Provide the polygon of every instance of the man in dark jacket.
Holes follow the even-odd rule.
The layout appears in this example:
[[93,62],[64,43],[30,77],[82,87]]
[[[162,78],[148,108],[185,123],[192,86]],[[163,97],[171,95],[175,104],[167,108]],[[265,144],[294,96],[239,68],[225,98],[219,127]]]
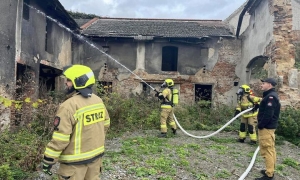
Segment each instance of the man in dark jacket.
[[258,132],[260,151],[261,155],[265,160],[266,170],[260,170],[263,176],[254,180],[269,180],[273,179],[276,160],[275,141],[275,131],[277,127],[280,110],[281,105],[280,104],[279,99],[274,87],[277,85],[276,80],[272,78],[268,78],[264,80],[260,80],[262,81],[261,89],[265,92],[263,94],[263,98],[259,106],[259,110],[257,120],[258,118]]

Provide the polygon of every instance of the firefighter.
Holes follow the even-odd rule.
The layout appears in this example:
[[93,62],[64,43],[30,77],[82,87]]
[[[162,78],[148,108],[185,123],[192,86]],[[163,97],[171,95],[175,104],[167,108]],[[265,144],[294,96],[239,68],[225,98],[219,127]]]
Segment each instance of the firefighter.
[[276,161],[275,137],[275,131],[278,125],[278,121],[280,113],[281,106],[279,98],[277,92],[275,91],[275,87],[277,84],[276,80],[272,78],[268,78],[262,81],[261,88],[264,92],[263,93],[263,98],[259,106],[258,121],[258,131],[260,151],[261,156],[264,158],[265,162],[266,169],[260,171],[263,175],[263,176],[254,180],[269,180],[274,179],[274,172]]
[[157,92],[156,96],[161,100],[161,116],[160,120],[161,126],[160,124],[161,132],[159,135],[159,137],[163,137],[163,138],[167,137],[167,123],[171,126],[173,134],[176,135],[176,128],[177,130],[176,124],[174,120],[173,113],[173,105],[174,107],[173,98],[174,98],[172,94],[173,90],[174,82],[172,79],[166,79],[162,85],[161,84],[161,88],[165,88],[164,89],[161,93]]
[[250,137],[250,144],[252,145],[256,144],[257,140],[256,128],[257,122],[257,118],[259,102],[261,101],[261,98],[254,96],[250,95],[251,91],[249,86],[245,84],[241,86],[240,87],[237,93],[238,99],[237,108],[236,106],[235,116],[240,113],[240,112],[250,108],[253,108],[253,110],[249,112],[242,115],[241,120],[239,133],[239,137],[238,141],[242,143],[244,143],[245,139],[246,139],[247,131],[247,129]]
[[51,141],[47,144],[42,162],[44,172],[50,175],[52,174],[50,170],[56,162],[60,162],[60,166],[57,173],[60,180],[68,179],[69,180],[82,180],[86,179],[93,180],[100,180],[99,176],[101,171],[102,162],[102,158],[104,151],[105,136],[110,124],[110,119],[106,108],[101,98],[92,93],[92,87],[95,83],[95,79],[93,71],[89,67],[81,65],[72,65],[64,68],[63,73],[66,79],[66,85],[68,90],[68,94],[72,94],[72,96],[61,104],[58,109],[54,122],[54,130]]

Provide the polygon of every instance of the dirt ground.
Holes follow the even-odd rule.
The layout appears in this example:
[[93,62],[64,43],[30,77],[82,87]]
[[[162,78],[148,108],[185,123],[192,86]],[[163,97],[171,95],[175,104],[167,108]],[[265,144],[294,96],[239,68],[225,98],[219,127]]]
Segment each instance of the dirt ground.
[[[149,153],[141,155],[136,151],[131,153],[138,153],[139,158],[143,157],[137,165],[135,156],[130,156],[122,151],[125,141],[129,142],[135,139],[146,139],[146,143],[149,138],[155,139],[159,132],[156,130],[147,131],[129,132],[120,137],[112,139],[106,141],[106,153],[103,158],[104,162],[104,170],[101,176],[101,180],[190,180],[220,180],[224,179],[239,180],[240,176],[246,171],[250,163],[254,153],[258,146],[248,144],[249,139],[244,143],[240,143],[236,142],[237,132],[222,132],[215,135],[211,138],[193,138],[188,136],[179,130],[176,136],[169,135],[164,141],[166,148],[162,147],[163,151],[160,153]],[[277,180],[300,180],[300,148],[286,141],[276,143],[277,159],[275,178]],[[170,167],[174,172],[171,176],[168,172],[162,172],[147,175],[144,174],[140,176],[137,174],[139,168],[149,168],[145,162],[160,157],[169,158],[174,160]],[[253,167],[244,180],[252,180],[257,177],[261,177],[260,170],[264,168],[264,162],[258,151]],[[178,163],[181,151],[186,152],[187,146],[193,146],[194,150],[189,149],[189,154],[184,156],[188,162],[188,166],[183,166]],[[213,133],[205,131],[187,131],[191,134],[198,136],[204,136]],[[41,172],[39,180],[56,179],[52,177],[48,177]],[[288,162],[294,162],[299,163],[297,167],[291,167]],[[59,165],[57,164],[51,171],[55,173]],[[136,148],[134,144],[128,147]],[[112,154],[118,154],[114,158]]]
[[[191,138],[179,130],[178,134],[174,137],[167,138],[167,143],[171,146],[176,146],[188,144],[196,144],[200,145],[199,152],[193,153],[189,155],[189,169],[193,169],[193,172],[201,172],[204,176],[196,177],[189,171],[186,170],[181,167],[174,167],[176,170],[176,175],[169,179],[179,180],[208,179],[206,180],[221,179],[234,179],[238,180],[243,173],[245,172],[250,163],[254,153],[258,146],[248,144],[247,142],[243,143],[239,143],[234,140],[237,138],[237,132],[222,132],[215,135],[213,140],[209,138],[205,139]],[[284,163],[287,158],[292,159],[299,163],[300,161],[300,148],[288,142],[284,141],[279,144],[276,144],[277,158],[277,163],[278,169],[275,176],[275,180],[300,180],[300,171]],[[138,177],[132,174],[128,173],[128,163],[127,165],[117,162],[119,163],[112,164],[109,170],[104,171],[101,176],[101,180],[113,180],[118,179],[123,180],[144,179],[164,179],[157,175],[152,175],[148,177]],[[147,131],[145,132],[140,132],[128,133],[119,138],[116,138],[111,140],[107,140],[106,145],[106,152],[112,151],[117,152],[121,150],[122,142],[123,141],[129,138],[142,137],[156,136],[159,131]],[[250,180],[261,176],[260,170],[264,168],[264,162],[258,151],[255,162],[251,170],[244,180]],[[189,133],[198,136],[204,136],[212,133],[213,132],[199,131],[189,131]],[[217,174],[223,170],[230,172],[225,178],[218,177]],[[218,144],[220,148],[225,147],[224,151],[218,150]],[[147,157],[145,159],[151,158],[151,154]],[[120,162],[122,162],[122,157],[120,157]],[[298,164],[298,169],[300,169],[300,165]],[[222,142],[226,139],[226,143]],[[168,156],[168,152],[164,155]]]

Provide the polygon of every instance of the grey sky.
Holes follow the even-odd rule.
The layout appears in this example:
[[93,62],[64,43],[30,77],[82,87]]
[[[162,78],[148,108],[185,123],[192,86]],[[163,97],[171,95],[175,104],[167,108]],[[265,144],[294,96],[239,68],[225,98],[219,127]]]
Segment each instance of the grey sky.
[[61,4],[65,7],[66,10],[69,10],[91,14],[95,14],[101,16],[111,17],[128,18],[161,18],[188,19],[218,19],[223,20],[226,18],[244,3],[247,0],[60,0]]

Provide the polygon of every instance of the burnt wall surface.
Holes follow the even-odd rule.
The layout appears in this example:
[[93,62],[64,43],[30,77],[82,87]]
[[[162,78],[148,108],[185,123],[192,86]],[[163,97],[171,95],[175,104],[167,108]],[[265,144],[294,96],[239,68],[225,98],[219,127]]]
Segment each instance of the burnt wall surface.
[[[71,41],[72,35],[68,31],[61,27],[56,23],[47,18],[42,14],[38,13],[36,9],[29,8],[29,20],[23,19],[22,24],[22,40],[21,38],[22,49],[20,62],[34,67],[36,63],[40,63],[61,69],[63,66],[71,64]],[[30,5],[40,10],[38,4],[30,4]],[[37,60],[33,58],[37,56]],[[46,14],[48,12],[43,12]]]
[[16,23],[18,3],[17,1],[1,1],[0,4],[0,43],[1,44],[0,49],[0,83],[2,87],[8,88],[14,84],[12,82],[16,81],[15,80],[15,50],[16,52],[15,45]]
[[[62,68],[72,63],[72,52],[71,50],[72,34],[64,28],[67,28],[59,23],[55,22],[49,13],[54,13],[42,7],[41,8],[42,2],[36,1],[30,1],[29,6],[23,4],[23,9],[27,9],[27,15],[23,13],[23,16],[21,20],[20,44],[20,56],[17,60],[18,63],[26,65],[26,72],[31,76],[26,76],[28,80],[26,82],[28,87],[27,89],[26,96],[36,98],[41,95],[41,88],[48,88],[42,91],[45,92],[55,86],[59,89],[65,85],[60,84],[58,79],[55,80],[55,76],[59,76],[59,73]],[[50,88],[49,79],[53,82]],[[17,77],[22,79],[22,74]]]
[[[18,8],[19,6],[18,1],[0,1],[0,25],[1,23],[0,30],[0,96],[5,98],[12,99],[14,94],[13,91],[15,87],[15,79],[16,65],[15,61],[16,57],[16,25]],[[11,113],[9,108],[7,108],[0,104],[0,129],[3,129],[9,126]]]

